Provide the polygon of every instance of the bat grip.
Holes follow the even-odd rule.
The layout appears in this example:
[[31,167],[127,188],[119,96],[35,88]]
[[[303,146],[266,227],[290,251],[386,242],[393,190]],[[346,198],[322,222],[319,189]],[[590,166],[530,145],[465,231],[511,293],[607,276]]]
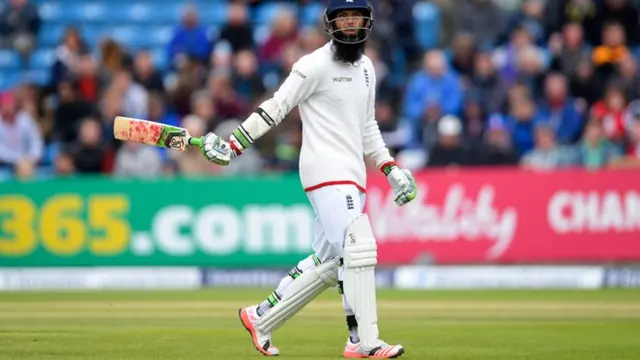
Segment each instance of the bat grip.
[[188,141],[190,146],[198,146],[198,147],[202,146],[203,142],[203,138],[201,137],[190,137]]

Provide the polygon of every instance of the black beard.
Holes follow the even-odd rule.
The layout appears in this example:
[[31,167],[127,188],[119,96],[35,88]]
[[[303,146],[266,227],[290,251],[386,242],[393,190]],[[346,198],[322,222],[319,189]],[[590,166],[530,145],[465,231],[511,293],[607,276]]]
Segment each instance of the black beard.
[[333,41],[332,47],[333,51],[333,56],[334,60],[348,63],[352,64],[358,61],[363,56],[366,41],[361,41],[363,42],[353,44],[349,44]]

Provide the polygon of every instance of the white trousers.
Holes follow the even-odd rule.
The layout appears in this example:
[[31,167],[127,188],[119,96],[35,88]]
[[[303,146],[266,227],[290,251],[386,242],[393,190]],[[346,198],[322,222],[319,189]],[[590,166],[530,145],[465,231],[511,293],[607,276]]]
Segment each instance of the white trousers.
[[347,228],[352,221],[364,212],[365,194],[361,192],[353,185],[334,185],[320,188],[312,191],[307,194],[316,216],[314,227],[314,241],[312,247],[317,257],[323,262],[332,258],[338,258],[341,256]]
[[[312,247],[317,257],[323,262],[329,259],[341,257],[347,229],[353,220],[363,213],[366,195],[353,185],[334,185],[317,189],[307,194],[316,215],[314,227],[314,241]],[[347,316],[355,315],[344,294],[342,296],[343,308]],[[339,268],[339,282],[343,282],[343,267]]]

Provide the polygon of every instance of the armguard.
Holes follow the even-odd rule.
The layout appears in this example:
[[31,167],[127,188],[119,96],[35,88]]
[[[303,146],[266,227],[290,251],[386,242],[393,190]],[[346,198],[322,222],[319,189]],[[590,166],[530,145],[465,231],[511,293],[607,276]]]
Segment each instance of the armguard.
[[286,115],[281,112],[278,102],[272,98],[264,102],[231,134],[230,139],[231,146],[238,155],[244,150],[249,148],[254,142],[266,133],[273,127],[278,125]]

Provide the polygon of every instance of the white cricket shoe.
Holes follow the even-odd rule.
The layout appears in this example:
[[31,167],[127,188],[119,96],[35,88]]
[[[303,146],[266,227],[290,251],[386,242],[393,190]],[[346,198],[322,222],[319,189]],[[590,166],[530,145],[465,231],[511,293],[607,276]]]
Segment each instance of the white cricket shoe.
[[343,354],[344,358],[357,359],[367,358],[372,359],[391,359],[400,357],[404,353],[404,349],[402,345],[389,345],[382,341],[379,341],[379,345],[373,349],[368,351],[361,348],[360,343],[352,343],[350,337],[347,341]]
[[250,333],[254,347],[261,353],[266,356],[279,356],[279,350],[271,344],[271,333],[263,333],[259,331],[255,325],[259,318],[257,311],[257,305],[239,309],[239,316],[242,323],[246,330]]

